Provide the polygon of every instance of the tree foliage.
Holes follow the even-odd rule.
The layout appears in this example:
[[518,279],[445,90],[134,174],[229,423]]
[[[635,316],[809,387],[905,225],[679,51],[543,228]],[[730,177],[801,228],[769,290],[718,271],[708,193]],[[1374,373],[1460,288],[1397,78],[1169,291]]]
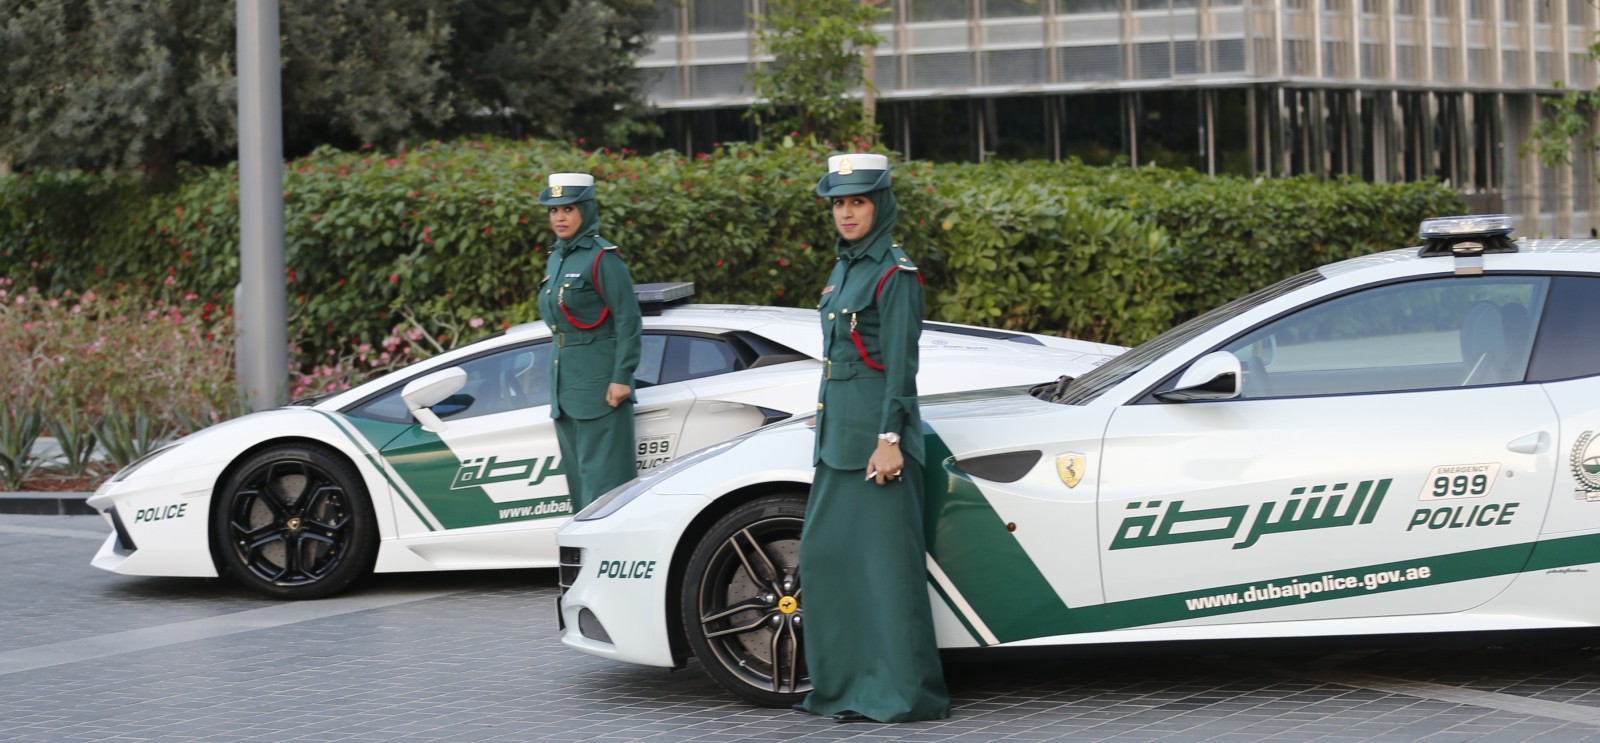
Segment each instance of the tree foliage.
[[857,139],[874,140],[877,128],[867,122],[862,103],[855,95],[871,82],[864,79],[861,49],[875,45],[880,40],[871,25],[888,10],[857,0],[767,0],[765,14],[757,18],[759,51],[774,58],[755,69],[749,76],[756,99],[749,113],[773,140],[797,133],[823,142],[842,143]]
[[[619,141],[642,110],[633,62],[642,49],[656,9],[649,0],[280,0],[284,148],[293,156],[327,143],[349,149],[487,131]],[[158,182],[171,182],[180,159],[211,164],[228,160],[237,142],[236,5],[198,0],[0,0],[0,129],[0,158],[24,168],[146,168]]]
[[[1593,90],[1568,90],[1561,96],[1543,99],[1547,115],[1540,118],[1532,133],[1519,149],[1521,156],[1533,155],[1544,167],[1554,167],[1570,163],[1574,147],[1588,153],[1600,148],[1600,134],[1591,133],[1590,129],[1600,108],[1600,88]],[[1600,32],[1591,38],[1585,59],[1591,66],[1600,60]],[[1560,87],[1564,84],[1558,81],[1556,86]]]

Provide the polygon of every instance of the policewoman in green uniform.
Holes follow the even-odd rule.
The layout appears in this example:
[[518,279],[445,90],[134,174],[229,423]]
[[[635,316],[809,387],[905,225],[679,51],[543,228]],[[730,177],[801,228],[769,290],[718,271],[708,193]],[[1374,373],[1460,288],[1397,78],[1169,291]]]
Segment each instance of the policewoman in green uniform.
[[636,477],[633,402],[634,373],[641,357],[641,315],[629,272],[615,245],[599,236],[600,220],[592,174],[553,173],[538,200],[548,208],[551,226],[558,239],[550,251],[546,273],[539,288],[538,307],[552,334],[550,369],[551,409],[566,477],[575,513],[606,492]]
[[825,365],[816,414],[815,476],[808,503],[799,556],[805,626],[804,651],[814,690],[795,708],[844,722],[902,722],[943,718],[949,716],[949,703],[934,634],[927,581],[922,464],[924,452],[916,384],[924,292],[918,269],[892,238],[897,213],[886,156],[851,154],[829,157],[829,173],[820,180],[815,192],[829,200],[840,238],[836,246],[838,259],[822,291],[820,306]]

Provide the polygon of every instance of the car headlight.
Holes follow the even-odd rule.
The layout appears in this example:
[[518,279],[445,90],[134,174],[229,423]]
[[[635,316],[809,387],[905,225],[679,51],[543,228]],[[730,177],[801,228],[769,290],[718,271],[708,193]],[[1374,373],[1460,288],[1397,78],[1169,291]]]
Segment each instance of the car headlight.
[[669,477],[734,446],[741,442],[751,434],[747,434],[703,448],[683,457],[671,461],[634,480],[608,492],[574,516],[574,521],[592,521],[610,516],[648,490],[660,479]]
[[134,461],[114,474],[109,481],[113,483],[121,481],[129,477],[137,470],[146,464],[160,456],[177,448],[177,443],[172,443],[157,449]]

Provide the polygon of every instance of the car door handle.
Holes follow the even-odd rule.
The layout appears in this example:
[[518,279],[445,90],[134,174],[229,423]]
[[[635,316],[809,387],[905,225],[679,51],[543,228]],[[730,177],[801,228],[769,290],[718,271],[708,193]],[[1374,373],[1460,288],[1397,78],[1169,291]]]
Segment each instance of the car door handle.
[[1549,437],[1547,433],[1541,431],[1518,438],[1508,443],[1507,447],[1511,452],[1526,454],[1535,454],[1544,451],[1548,445]]
[[715,413],[743,409],[747,406],[743,404],[734,402],[710,402],[706,408],[707,412]]
[[642,409],[636,408],[635,413],[636,421],[641,420],[648,421],[661,420],[670,417],[671,413],[670,409],[666,407],[657,407]]

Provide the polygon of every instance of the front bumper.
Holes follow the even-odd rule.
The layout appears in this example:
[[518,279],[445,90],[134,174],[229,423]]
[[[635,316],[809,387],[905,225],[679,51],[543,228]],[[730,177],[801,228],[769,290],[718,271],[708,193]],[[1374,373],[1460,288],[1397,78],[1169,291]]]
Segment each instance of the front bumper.
[[208,534],[209,508],[214,478],[205,472],[180,478],[136,476],[130,480],[108,483],[87,500],[88,505],[98,510],[113,530],[91,561],[91,566],[124,575],[187,577],[216,577],[218,573],[211,557]]
[[668,611],[675,611],[677,600],[668,593],[674,554],[681,536],[698,513],[712,501],[702,496],[645,494],[616,513],[598,521],[570,522],[556,536],[561,555],[562,596],[557,601],[564,645],[592,655],[627,662],[663,667],[675,666],[669,634]]

